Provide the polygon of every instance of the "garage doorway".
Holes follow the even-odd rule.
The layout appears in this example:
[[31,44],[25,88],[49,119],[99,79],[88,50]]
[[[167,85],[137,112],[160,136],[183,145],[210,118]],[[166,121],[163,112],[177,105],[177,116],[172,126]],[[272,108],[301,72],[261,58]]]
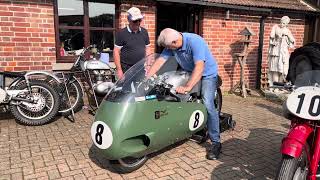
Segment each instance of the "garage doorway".
[[[199,34],[201,34],[200,24],[201,14],[201,8],[198,6],[187,4],[179,3],[175,3],[159,2],[157,5],[157,32],[156,37],[158,37],[161,31],[165,28],[172,28],[180,32],[189,32]],[[163,49],[157,46],[156,51],[158,54]]]

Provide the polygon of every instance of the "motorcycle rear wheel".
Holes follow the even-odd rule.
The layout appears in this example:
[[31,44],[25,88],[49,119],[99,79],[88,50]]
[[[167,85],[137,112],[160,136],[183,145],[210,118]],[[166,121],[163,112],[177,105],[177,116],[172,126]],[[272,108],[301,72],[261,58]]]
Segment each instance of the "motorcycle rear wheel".
[[129,173],[134,171],[138,169],[144,165],[148,159],[148,156],[147,157],[146,155],[140,158],[138,158],[128,157],[117,160],[114,160],[110,161],[110,163],[113,169],[118,172],[121,173]]
[[[192,136],[191,139],[195,141],[200,144],[204,143],[205,142],[209,139],[209,136],[207,127],[205,127],[205,128],[201,130]],[[216,94],[215,95],[214,104],[218,114],[218,116],[220,116],[222,105],[222,93],[220,88],[217,88]]]
[[214,101],[215,107],[219,114],[220,114],[222,106],[222,93],[220,88],[217,88],[216,94],[215,95],[215,99]]
[[[58,93],[49,84],[44,81],[34,80],[30,80],[31,94],[24,94],[22,98],[32,98],[37,97],[39,101],[35,104],[28,103],[20,101],[16,101],[17,104],[13,104],[14,101],[11,102],[9,106],[11,112],[14,116],[17,122],[26,125],[32,126],[36,126],[46,124],[53,120],[58,111],[60,104],[60,99]],[[21,90],[28,89],[27,83],[23,82],[15,87],[16,90]]]
[[287,155],[283,155],[275,180],[296,180],[307,179],[309,163],[308,161],[306,149],[303,149],[303,150],[300,156],[297,158],[292,157]]

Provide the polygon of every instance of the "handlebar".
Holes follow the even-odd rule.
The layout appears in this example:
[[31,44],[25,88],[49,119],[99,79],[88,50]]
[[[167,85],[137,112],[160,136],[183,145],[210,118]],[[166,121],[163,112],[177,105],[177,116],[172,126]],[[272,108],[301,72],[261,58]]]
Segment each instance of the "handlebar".
[[77,58],[74,64],[73,65],[72,69],[70,70],[73,71],[76,67],[77,69],[80,60],[84,55],[86,51],[87,51],[91,48],[95,48],[97,46],[93,44],[94,45],[90,45],[85,48],[83,48],[83,49],[77,57]]
[[97,46],[94,44],[92,45],[90,45],[85,48],[81,51],[80,55],[85,55],[83,54],[87,51],[91,48],[95,48]]
[[295,88],[295,85],[294,85],[290,83],[277,82],[273,82],[273,86],[270,86],[270,88],[275,88],[282,89],[291,90]]

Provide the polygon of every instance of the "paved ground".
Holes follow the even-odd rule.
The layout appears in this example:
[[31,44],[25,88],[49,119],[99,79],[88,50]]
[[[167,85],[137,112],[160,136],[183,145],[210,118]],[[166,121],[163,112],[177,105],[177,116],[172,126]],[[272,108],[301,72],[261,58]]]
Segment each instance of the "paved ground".
[[110,171],[107,162],[99,158],[91,147],[90,128],[93,118],[86,109],[76,114],[75,124],[64,118],[61,118],[50,124],[39,127],[28,127],[17,125],[10,115],[1,115],[0,120],[0,179],[106,179],[210,179],[273,179],[280,159],[279,149],[281,140],[287,130],[289,122],[281,117],[281,106],[261,98],[250,98],[244,99],[231,95],[224,97],[223,111],[232,114],[237,123],[236,131],[227,131],[222,133],[223,153],[218,161],[210,161],[205,159],[205,148],[192,141],[188,141],[167,149],[161,153],[155,155],[140,169],[130,174],[120,175]]

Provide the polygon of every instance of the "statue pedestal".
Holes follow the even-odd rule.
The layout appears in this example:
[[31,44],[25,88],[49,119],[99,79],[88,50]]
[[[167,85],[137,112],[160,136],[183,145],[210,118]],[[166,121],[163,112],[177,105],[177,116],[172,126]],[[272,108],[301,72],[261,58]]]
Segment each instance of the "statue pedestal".
[[270,88],[262,90],[263,93],[266,98],[272,100],[277,100],[283,102],[285,101],[290,93],[289,91],[285,90],[281,90],[277,88]]

